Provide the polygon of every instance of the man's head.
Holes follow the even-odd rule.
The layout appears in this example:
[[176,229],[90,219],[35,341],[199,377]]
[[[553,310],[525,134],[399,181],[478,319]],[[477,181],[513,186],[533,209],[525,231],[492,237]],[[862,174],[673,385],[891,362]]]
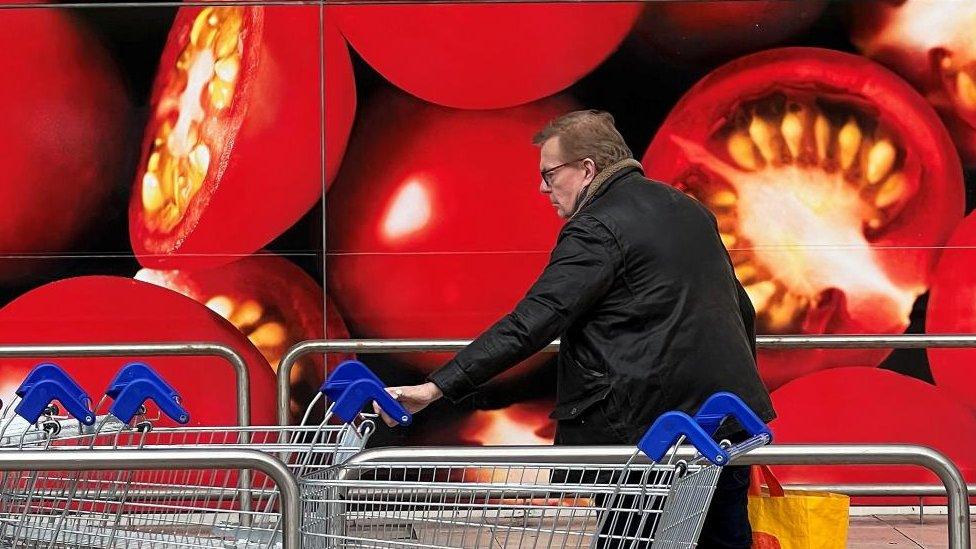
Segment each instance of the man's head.
[[593,180],[600,171],[621,160],[634,157],[615,126],[613,116],[606,112],[593,110],[582,110],[561,116],[549,122],[533,139],[533,143],[541,147],[540,166],[542,177],[539,190],[548,197],[560,217],[567,218],[574,212],[579,195]]

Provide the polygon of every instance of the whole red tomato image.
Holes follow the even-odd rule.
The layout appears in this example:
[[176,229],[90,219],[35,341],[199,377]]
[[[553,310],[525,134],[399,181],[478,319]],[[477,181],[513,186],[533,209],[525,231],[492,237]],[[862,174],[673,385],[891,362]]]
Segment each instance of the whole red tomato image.
[[691,62],[721,58],[726,59],[779,43],[805,30],[819,18],[827,4],[827,0],[802,0],[785,2],[777,0],[728,0],[688,2],[683,0],[648,2],[635,28],[635,34],[658,53],[670,59]]
[[[142,159],[137,172],[129,209],[130,241],[140,262],[148,268],[206,268],[229,262],[239,256],[250,254],[282,233],[314,205],[338,167],[355,112],[355,89],[348,51],[339,33],[330,23],[321,28],[318,7],[312,6],[218,6],[180,8],[161,58],[151,100],[152,115],[145,132]],[[324,32],[325,124],[322,128],[320,56],[320,29]],[[322,171],[322,132],[325,136],[325,175]]]
[[[487,111],[462,111],[431,105],[392,91],[373,98],[358,125],[342,169],[326,199],[327,283],[352,334],[360,338],[473,338],[512,309],[543,269],[562,223],[539,191],[539,150],[531,144],[532,137],[549,119],[574,109],[570,101],[554,98],[511,109]],[[399,357],[427,373],[444,363],[450,355],[413,353]],[[540,364],[546,357],[538,354],[530,363]]]
[[351,45],[369,65],[398,87],[426,101],[456,108],[485,109],[516,106],[559,92],[589,73],[615,51],[632,27],[642,7],[640,3],[617,2],[607,3],[434,3],[410,2],[335,6],[330,13]]
[[[807,443],[914,444],[927,446],[943,453],[953,461],[970,482],[976,477],[976,461],[973,457],[976,446],[976,423],[971,411],[945,390],[922,381],[880,368],[851,367],[821,371],[790,382],[771,394],[778,417],[770,423],[777,444]],[[831,466],[827,467],[775,466],[774,471],[782,483],[824,483],[828,484],[867,483],[938,483],[937,477],[923,468],[908,466]]]
[[3,137],[0,143],[0,170],[3,174],[0,195],[6,209],[0,224],[0,282],[16,280],[48,266],[52,255],[74,249],[103,212],[110,193],[122,175],[129,105],[122,79],[108,52],[90,32],[66,10],[28,8],[3,10],[0,16],[0,45],[5,53],[0,60],[0,69],[17,81],[5,89],[0,127]]
[[[907,327],[914,300],[929,287],[937,251],[962,217],[964,204],[961,166],[950,139],[933,109],[907,83],[868,59],[835,51],[810,48],[785,48],[749,55],[720,67],[691,88],[670,113],[643,158],[648,176],[673,184],[703,202],[713,212],[738,276],[757,310],[757,334],[900,333]],[[760,353],[760,371],[770,389],[816,369],[847,365],[876,366],[889,350],[768,350]]]
[[[232,325],[205,307],[172,291],[128,278],[108,276],[86,276],[56,281],[27,292],[0,309],[0,344],[23,344],[212,342],[228,345],[240,354],[248,367],[252,424],[275,424],[275,375],[260,352]],[[0,359],[0,399],[7,402],[32,366],[47,359],[59,364],[81,385],[96,403],[118,370],[129,360],[145,361],[176,389],[191,417],[191,425],[234,425],[238,421],[234,370],[223,358],[208,356],[168,357],[156,356],[140,357],[121,357]]]
[[[976,257],[976,215],[971,214],[964,219],[944,248],[934,275],[927,308],[926,331],[933,334],[946,333],[956,333],[969,334],[976,333]],[[933,377],[937,385],[976,409],[976,390],[972,383],[972,361],[976,353],[973,349],[951,348],[930,348],[927,352]]]
[[959,148],[959,153],[968,164],[976,163],[976,42],[972,40],[973,26],[976,22],[976,4],[969,2],[949,2],[934,0],[873,0],[851,3],[851,39],[864,54],[884,64],[906,78],[922,91],[943,117]]
[[[211,269],[188,271],[162,271],[143,269],[136,274],[136,279],[165,287],[190,297],[226,319],[248,337],[276,372],[282,355],[294,344],[304,340],[323,339],[327,333],[331,339],[348,339],[348,333],[331,300],[327,301],[320,286],[304,271],[286,259],[263,252],[235,262]],[[324,380],[325,366],[320,355],[306,355],[290,370],[292,419],[300,419],[307,405]],[[327,356],[327,365],[330,369],[353,356],[346,354],[333,354]],[[323,306],[327,322],[323,317]]]

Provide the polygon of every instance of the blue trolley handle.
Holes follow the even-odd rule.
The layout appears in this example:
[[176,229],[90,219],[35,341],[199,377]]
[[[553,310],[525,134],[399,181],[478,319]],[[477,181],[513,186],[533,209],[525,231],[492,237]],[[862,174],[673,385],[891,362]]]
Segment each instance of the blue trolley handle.
[[726,465],[732,457],[712,438],[725,419],[730,416],[734,417],[751,437],[766,436],[771,442],[772,434],[767,425],[737,396],[728,392],[720,392],[712,395],[700,408],[694,417],[679,411],[672,411],[661,415],[639,441],[638,448],[654,461],[658,463],[683,435],[695,447],[699,453],[715,465]]
[[188,424],[190,417],[186,409],[181,405],[178,393],[150,367],[146,363],[134,362],[126,365],[120,370],[110,384],[105,394],[114,400],[109,409],[110,413],[124,423],[129,423],[147,400],[152,400],[167,417],[180,424]]
[[21,399],[15,410],[16,414],[31,423],[35,423],[53,401],[57,400],[64,406],[69,414],[85,425],[93,425],[96,417],[90,407],[90,399],[83,389],[62,369],[54,363],[42,363],[35,366],[28,374],[15,393]]
[[346,423],[352,423],[368,402],[376,402],[382,411],[402,425],[409,425],[412,421],[412,415],[395,399],[387,391],[382,381],[360,361],[350,360],[340,364],[319,389],[333,402],[333,414]]

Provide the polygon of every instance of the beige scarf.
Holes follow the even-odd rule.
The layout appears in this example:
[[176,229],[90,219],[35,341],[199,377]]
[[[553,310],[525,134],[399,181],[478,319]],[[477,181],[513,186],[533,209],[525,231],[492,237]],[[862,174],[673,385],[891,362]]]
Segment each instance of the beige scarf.
[[643,174],[643,167],[636,159],[628,158],[617,162],[605,168],[597,174],[591,183],[582,189],[573,213],[570,217],[570,219],[579,213],[585,205],[589,203],[606,181],[607,181],[614,175],[624,169],[637,167]]

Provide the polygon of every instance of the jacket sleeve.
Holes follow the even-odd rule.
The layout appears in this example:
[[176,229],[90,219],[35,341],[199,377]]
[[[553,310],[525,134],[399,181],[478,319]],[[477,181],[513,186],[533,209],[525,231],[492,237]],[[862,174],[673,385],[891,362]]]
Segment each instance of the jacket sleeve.
[[612,284],[622,259],[617,242],[606,228],[593,218],[582,216],[572,220],[563,228],[546,268],[512,312],[497,322],[440,369],[428,376],[443,392],[447,398],[455,402],[469,395],[485,382],[544,348],[605,294]]

